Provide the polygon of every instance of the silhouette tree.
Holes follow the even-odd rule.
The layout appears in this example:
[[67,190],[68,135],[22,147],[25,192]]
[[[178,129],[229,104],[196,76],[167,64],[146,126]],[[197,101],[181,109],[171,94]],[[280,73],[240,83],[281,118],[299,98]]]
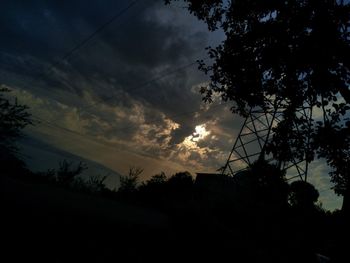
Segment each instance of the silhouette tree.
[[192,189],[193,189],[194,181],[192,175],[188,172],[179,172],[170,177],[167,182],[168,188],[170,192],[174,194],[183,196],[184,197],[191,193]]
[[237,188],[240,195],[243,196],[239,198],[248,206],[259,207],[263,209],[268,209],[272,212],[287,206],[288,189],[288,185],[284,177],[285,173],[279,169],[276,165],[270,164],[264,160],[258,160],[249,166],[248,170],[238,174],[238,178],[236,179],[238,187]]
[[107,190],[106,186],[104,182],[107,178],[107,176],[92,175],[94,176],[90,176],[86,182],[84,182],[84,184],[86,187],[88,191],[95,193],[101,193]]
[[293,208],[294,207],[302,209],[307,209],[314,208],[319,196],[318,192],[313,185],[307,182],[303,181],[296,181],[292,183],[291,184],[290,186],[289,201]]
[[65,184],[69,184],[73,182],[75,178],[83,172],[83,171],[87,169],[87,166],[81,162],[80,161],[74,169],[73,164],[73,162],[69,162],[66,160],[64,160],[59,163],[59,167],[56,173],[56,179],[58,183]]
[[[275,129],[275,134],[268,148],[278,159],[306,158],[308,162],[313,160],[316,152],[320,155],[325,156],[333,171],[330,175],[335,183],[349,188],[349,184],[344,185],[343,181],[349,181],[348,166],[338,158],[339,151],[348,152],[348,145],[343,145],[336,151],[330,137],[326,137],[326,143],[316,139],[320,133],[342,133],[344,139],[348,141],[350,134],[345,123],[348,119],[350,96],[349,84],[350,80],[350,39],[349,35],[350,15],[350,1],[322,0],[267,1],[249,0],[237,0],[233,1],[215,0],[198,1],[194,0],[184,0],[188,5],[189,11],[207,24],[210,31],[221,30],[225,33],[225,40],[215,48],[209,47],[208,52],[213,64],[206,64],[200,60],[200,69],[211,76],[210,84],[201,89],[205,101],[212,102],[214,93],[220,94],[223,101],[233,101],[232,111],[246,117],[251,108],[273,109],[277,106],[284,108],[282,121]],[[313,111],[317,111],[321,117],[314,119],[308,119],[297,113],[297,109],[307,106]],[[305,140],[310,140],[312,147],[306,146]],[[298,136],[295,132],[296,125],[298,130]],[[337,192],[342,194],[350,190]],[[172,0],[164,0],[169,4]]]
[[162,210],[165,210],[167,205],[167,197],[168,191],[167,182],[167,178],[164,172],[159,173],[161,174],[157,174],[153,176],[148,180],[144,182],[138,187],[138,191],[143,203],[153,207],[155,207]]
[[313,251],[313,253],[321,252],[324,247],[326,238],[326,231],[320,231],[328,227],[325,220],[326,213],[316,205],[319,195],[319,193],[313,185],[304,181],[296,181],[291,183],[289,194],[289,202],[291,207],[290,212],[291,212],[286,220],[291,226],[289,234],[291,240],[294,240],[299,246],[299,250],[304,253],[308,251]]
[[161,185],[165,183],[167,179],[165,173],[163,172],[159,173],[161,174],[157,174],[153,176],[147,181],[146,180],[146,185]]
[[143,183],[141,185],[139,188],[140,191],[146,192],[152,194],[152,195],[163,194],[165,191],[167,180],[167,178],[164,172],[159,173],[161,174],[157,174],[151,177],[150,179]]
[[139,178],[140,174],[144,171],[142,170],[144,169],[134,167],[130,168],[127,176],[121,176],[120,179],[120,187],[118,191],[118,192],[123,193],[128,193],[135,192],[137,189],[137,185]]
[[0,160],[1,166],[0,168],[6,172],[10,172],[12,169],[17,170],[25,165],[23,162],[17,158],[18,149],[14,144],[16,140],[22,136],[22,129],[28,125],[33,124],[31,119],[31,115],[27,111],[29,107],[22,105],[18,104],[16,99],[14,103],[11,103],[9,99],[4,96],[7,93],[11,91],[5,87],[0,87]]
[[319,131],[316,138],[316,143],[321,146],[318,152],[320,157],[326,158],[329,165],[333,169],[330,173],[332,181],[335,185],[334,189],[337,194],[344,196],[342,209],[348,216],[350,213],[350,177],[349,173],[350,169],[350,122],[348,121],[345,128],[338,125],[332,125],[328,123],[323,127],[319,127]]

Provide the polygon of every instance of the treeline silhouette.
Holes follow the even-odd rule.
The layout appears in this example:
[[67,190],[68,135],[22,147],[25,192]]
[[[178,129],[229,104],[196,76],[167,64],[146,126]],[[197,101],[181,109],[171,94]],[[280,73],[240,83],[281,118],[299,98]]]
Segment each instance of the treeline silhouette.
[[[282,172],[274,166],[263,161],[258,162],[234,177],[214,174],[198,174],[195,180],[189,172],[181,172],[168,177],[163,173],[155,175],[145,182],[139,182],[139,177],[143,170],[136,168],[131,168],[128,175],[121,177],[121,188],[111,190],[104,185],[105,177],[96,176],[84,180],[80,175],[87,167],[81,163],[74,164],[64,160],[59,165],[57,170],[51,169],[45,172],[33,173],[24,168],[18,175],[18,168],[12,176],[31,183],[46,185],[94,196],[95,198],[110,199],[135,206],[159,211],[167,215],[171,222],[167,231],[157,231],[135,226],[117,227],[119,234],[123,240],[104,242],[102,248],[94,238],[105,239],[115,230],[101,230],[104,221],[97,220],[87,223],[87,219],[76,215],[66,214],[52,220],[50,213],[57,214],[52,211],[41,211],[40,215],[54,221],[50,223],[39,220],[35,222],[37,216],[30,215],[30,211],[18,221],[21,213],[17,209],[27,209],[16,204],[7,211],[13,214],[9,217],[16,220],[9,223],[12,227],[19,227],[13,223],[29,226],[27,220],[36,228],[34,235],[44,236],[59,247],[70,244],[66,251],[59,251],[43,246],[52,253],[62,253],[64,258],[68,255],[80,255],[86,262],[99,262],[90,260],[107,248],[115,250],[121,259],[139,250],[143,251],[137,259],[139,263],[148,260],[176,262],[185,258],[197,261],[209,259],[220,263],[227,259],[238,260],[245,262],[321,262],[318,258],[325,256],[333,262],[342,262],[345,255],[343,239],[346,224],[340,211],[328,212],[317,204],[319,193],[312,184],[299,180],[288,185]],[[94,257],[88,258],[80,244],[72,244],[66,239],[67,244],[58,244],[62,238],[70,238],[75,235],[76,241],[91,247]],[[81,241],[87,237],[93,244],[88,245]],[[114,243],[125,243],[118,248],[111,247]],[[47,236],[43,233],[49,229],[54,236]],[[144,243],[133,244],[140,236]],[[150,242],[159,248],[153,251]],[[61,237],[60,233],[65,233],[66,237]],[[28,229],[21,229],[25,234]]]
[[[128,226],[122,231],[123,227],[118,227],[118,232],[124,239],[105,244],[103,248],[95,242],[92,248],[98,254],[108,248],[113,249],[124,259],[139,250],[143,252],[133,261],[144,262],[149,260],[174,262],[186,259],[195,261],[210,260],[217,262],[223,262],[229,259],[245,262],[344,262],[345,246],[342,240],[345,236],[346,223],[341,211],[328,212],[318,204],[319,193],[312,184],[302,181],[286,182],[284,173],[275,166],[264,161],[257,161],[245,171],[239,173],[234,177],[218,174],[197,174],[196,179],[188,172],[181,172],[168,177],[162,172],[143,182],[139,182],[143,170],[138,168],[130,168],[129,173],[121,178],[121,185],[119,189],[109,189],[104,184],[105,177],[98,176],[85,179],[79,176],[87,167],[81,163],[74,164],[65,160],[59,163],[59,168],[42,173],[27,174],[26,180],[50,184],[61,189],[68,189],[107,200],[112,200],[141,208],[145,208],[163,213],[169,217],[170,223],[167,230],[156,230],[141,226]],[[87,235],[107,239],[108,233],[100,230],[101,226],[91,222],[79,234],[78,240]],[[75,222],[75,216],[67,215],[64,230],[57,222],[51,226],[70,236],[82,226],[72,225],[70,221]],[[117,248],[111,248],[111,244],[127,242]],[[136,245],[134,238],[144,240]],[[85,217],[78,224],[85,226]],[[38,225],[39,234],[42,226]],[[153,244],[157,249],[153,250]]]
[[346,262],[347,250],[348,223],[342,211],[327,212],[317,203],[319,194],[313,185],[303,181],[286,182],[284,173],[274,165],[260,160],[233,177],[217,174],[198,174],[195,178],[187,171],[168,176],[163,173],[152,176],[148,181],[140,182],[141,168],[131,168],[128,174],[121,177],[119,189],[110,189],[104,184],[106,177],[97,175],[85,179],[81,173],[88,168],[82,163],[74,163],[64,160],[60,162],[58,168],[36,173],[29,170],[19,156],[20,152],[15,146],[14,141],[21,136],[21,129],[32,123],[25,106],[11,103],[0,95],[0,159],[2,214],[3,257],[10,256],[9,262],[25,261],[60,262],[150,262],[208,261],[219,262],[233,261],[242,262]]
[[[184,238],[183,242],[190,246],[199,247],[201,259],[209,259],[222,262],[226,259],[240,259],[246,262],[324,262],[343,262],[345,255],[344,245],[341,240],[345,235],[346,226],[344,217],[340,211],[328,212],[318,202],[319,193],[313,185],[304,181],[295,181],[290,184],[286,182],[284,173],[275,166],[264,161],[258,161],[245,171],[238,174],[234,177],[218,174],[198,174],[195,180],[188,172],[178,173],[168,178],[163,172],[154,176],[149,180],[137,186],[121,188],[118,197],[134,204],[156,208],[170,215],[178,236]],[[130,180],[136,182],[135,173],[130,172]]]

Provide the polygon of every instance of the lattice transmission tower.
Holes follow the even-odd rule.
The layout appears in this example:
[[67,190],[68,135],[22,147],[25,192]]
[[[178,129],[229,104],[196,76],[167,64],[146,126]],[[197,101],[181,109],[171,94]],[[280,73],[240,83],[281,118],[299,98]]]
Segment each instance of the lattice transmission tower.
[[[296,160],[295,158],[288,162],[280,162],[273,158],[272,154],[267,154],[266,149],[266,145],[272,138],[274,134],[273,128],[277,126],[283,119],[283,113],[286,108],[286,102],[282,102],[275,106],[270,103],[271,107],[267,110],[261,109],[252,109],[245,120],[235,141],[233,147],[225,164],[221,169],[222,173],[230,176],[234,176],[237,173],[246,169],[253,163],[261,157],[269,162],[279,163],[281,169],[285,171],[287,180],[300,179],[306,181],[308,174],[308,167],[309,163],[304,156],[304,158]],[[312,107],[306,105],[303,107],[296,109],[296,113],[299,118],[305,119],[311,130],[312,120]],[[299,126],[292,122],[294,132],[299,133]],[[309,139],[305,141],[307,149],[309,146]]]

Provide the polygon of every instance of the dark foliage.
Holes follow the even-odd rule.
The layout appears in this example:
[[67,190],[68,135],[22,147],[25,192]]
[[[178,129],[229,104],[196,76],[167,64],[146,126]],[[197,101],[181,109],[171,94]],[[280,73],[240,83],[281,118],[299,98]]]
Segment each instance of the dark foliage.
[[[227,178],[221,175],[208,175],[200,181],[196,180],[187,172],[179,173],[167,178],[164,173],[156,175],[133,190],[131,194],[134,198],[119,196],[123,200],[142,206],[157,208],[171,216],[176,234],[175,240],[188,245],[193,242],[193,247],[205,249],[204,251],[195,253],[197,257],[202,259],[207,258],[215,259],[214,253],[220,259],[227,258],[252,262],[317,262],[316,253],[329,255],[335,251],[324,248],[330,243],[323,235],[332,235],[326,228],[326,213],[315,206],[318,196],[317,190],[310,184],[303,182],[294,182],[289,186],[284,178],[284,174],[275,166],[263,161],[258,161],[235,178]],[[181,248],[177,245],[179,255],[186,253],[193,256],[193,252],[186,251],[186,245]],[[288,197],[292,200],[289,206]],[[293,253],[289,254],[291,248]],[[184,241],[181,237],[186,237]]]
[[66,160],[64,160],[59,163],[59,167],[56,173],[56,179],[58,183],[63,184],[71,184],[77,177],[79,175],[85,170],[87,169],[86,165],[85,165],[81,162],[78,163],[76,167],[73,167],[73,162],[70,162]]
[[95,193],[99,193],[107,191],[107,189],[104,183],[104,182],[107,178],[107,176],[98,176],[94,175],[96,176],[90,176],[84,183],[85,187],[90,191]]
[[[30,224],[37,229],[36,235],[42,236],[61,249],[59,251],[44,242],[36,242],[59,258],[70,258],[76,260],[84,258],[84,262],[109,262],[111,258],[108,253],[102,257],[100,253],[105,253],[107,249],[118,252],[118,258],[129,260],[161,262],[165,259],[170,262],[177,262],[185,257],[194,261],[217,260],[221,262],[229,259],[233,261],[262,262],[316,262],[316,253],[331,256],[335,263],[341,252],[339,238],[341,231],[334,232],[334,222],[338,222],[337,229],[343,226],[343,217],[316,209],[314,204],[317,200],[318,193],[313,186],[304,182],[293,182],[289,188],[284,179],[284,174],[275,166],[262,161],[255,163],[245,172],[240,174],[235,178],[219,175],[212,175],[207,181],[204,177],[201,183],[187,172],[178,173],[168,177],[163,173],[151,177],[148,181],[136,184],[117,193],[106,189],[103,183],[106,177],[94,177],[83,181],[76,172],[82,171],[81,164],[75,165],[63,161],[58,171],[52,170],[40,175],[45,181],[58,185],[60,189],[67,188],[90,194],[89,203],[99,197],[102,203],[107,202],[107,198],[145,209],[156,209],[168,215],[171,223],[166,231],[158,232],[137,226],[111,225],[106,218],[92,218],[66,211],[62,214],[58,211],[40,212],[37,218],[46,217],[50,221],[45,229],[50,229],[54,226],[50,233],[54,232],[56,237],[46,234],[42,223],[38,223],[37,219]],[[137,182],[142,169],[131,168],[129,174],[133,182]],[[106,241],[112,232],[121,240],[117,250],[113,245],[117,243]],[[90,247],[89,256],[75,249],[85,249]],[[139,242],[126,244],[124,242],[136,238]],[[133,256],[134,250],[143,251],[136,258]],[[68,183],[63,184],[58,178],[71,178],[63,181]],[[293,200],[289,206],[287,197]],[[157,244],[156,251],[152,244]],[[332,224],[332,228],[326,228]],[[107,227],[107,233],[103,227]]]
[[120,185],[119,192],[122,193],[128,193],[135,192],[137,188],[137,184],[139,179],[140,174],[144,171],[142,170],[144,169],[133,167],[129,169],[129,172],[127,176],[122,176],[120,179]]
[[23,105],[18,104],[16,98],[13,104],[5,95],[11,91],[5,87],[0,87],[0,168],[3,173],[10,173],[15,174],[19,172],[24,172],[25,166],[23,162],[18,156],[18,150],[15,144],[16,140],[23,136],[22,129],[29,125],[33,124],[31,116],[28,112],[28,107]]
[[284,178],[284,173],[275,165],[270,164],[262,160],[258,160],[249,167],[247,171],[241,173],[237,182],[239,185],[238,190],[245,196],[243,202],[249,202],[254,205],[259,205],[265,209],[269,206],[272,206],[272,209],[275,210],[281,209],[286,206],[287,202],[288,190],[288,185]]
[[181,193],[181,195],[188,195],[192,190],[194,182],[192,175],[188,172],[181,172],[175,174],[169,178],[167,182],[168,188],[169,191],[174,194]]
[[212,92],[219,92],[225,100],[231,100],[235,102],[234,110],[245,116],[253,106],[270,107],[266,103],[266,96],[271,95],[290,102],[291,107],[300,106],[308,100],[314,105],[322,106],[322,100],[332,101],[339,91],[346,101],[350,101],[348,87],[349,77],[349,44],[348,27],[350,19],[350,5],[344,1],[331,1],[327,0],[313,1],[242,1],[224,1],[220,0],[204,1],[186,0],[189,11],[208,24],[209,30],[213,31],[219,28],[225,32],[226,38],[221,45],[215,48],[209,48],[209,52],[215,63],[211,66],[202,66],[203,71],[211,73],[211,84],[204,92],[207,100],[211,100]]
[[335,185],[334,189],[337,194],[344,196],[343,209],[346,213],[350,214],[350,177],[349,173],[350,169],[350,121],[346,122],[345,126],[329,123],[332,121],[327,121],[325,125],[318,128],[317,136],[315,140],[317,144],[321,146],[318,152],[319,156],[326,158],[329,166],[333,168],[330,174],[332,181]]
[[317,202],[319,195],[318,191],[317,191],[313,185],[304,181],[296,181],[290,184],[289,202],[293,206],[291,207],[295,207],[303,209],[311,209],[315,206],[315,202]]
[[[221,30],[225,33],[225,40],[217,47],[209,47],[208,52],[212,62],[206,64],[200,60],[200,69],[211,76],[211,83],[202,89],[205,101],[211,102],[214,93],[218,93],[224,101],[233,101],[232,110],[246,117],[250,110],[255,107],[272,110],[276,108],[283,109],[283,120],[274,129],[275,133],[267,148],[279,161],[302,160],[313,161],[315,154],[326,158],[328,163],[333,170],[330,175],[335,185],[336,192],[345,196],[344,203],[350,203],[347,199],[350,191],[349,178],[349,126],[350,92],[349,88],[350,78],[350,39],[349,35],[350,15],[350,1],[320,0],[271,1],[243,0],[230,1],[216,0],[197,1],[193,0],[185,0],[189,11],[207,24],[210,31]],[[321,119],[308,119],[296,112],[303,107],[308,107],[312,110],[321,112]],[[168,4],[177,0],[164,0]],[[350,210],[350,204],[345,206]]]
[[152,206],[156,206],[156,207],[160,208],[164,206],[164,199],[167,194],[168,194],[167,189],[167,178],[164,172],[159,173],[161,174],[157,174],[153,176],[148,180],[147,181],[142,183],[138,189],[141,195],[146,199],[147,199],[147,203],[152,204]]
[[56,185],[60,187],[70,189],[79,192],[111,197],[113,192],[106,187],[105,182],[107,176],[96,175],[92,175],[87,178],[81,174],[88,168],[86,164],[79,162],[76,164],[73,162],[68,161],[64,159],[65,160],[59,161],[59,169],[49,169],[44,172],[31,173],[25,177],[27,178],[37,182],[46,184],[51,185]]

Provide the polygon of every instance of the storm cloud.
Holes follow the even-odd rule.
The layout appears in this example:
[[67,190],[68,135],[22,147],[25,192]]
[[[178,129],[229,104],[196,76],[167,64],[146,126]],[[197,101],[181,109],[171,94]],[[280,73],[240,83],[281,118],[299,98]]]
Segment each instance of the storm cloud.
[[[39,0],[27,1],[3,0],[0,4],[0,30],[3,38],[0,44],[0,83],[13,90],[12,95],[18,97],[20,103],[30,105],[33,116],[41,119],[36,126],[27,131],[28,135],[67,151],[102,164],[114,170],[124,172],[132,165],[140,165],[151,175],[162,170],[171,172],[181,170],[213,172],[222,166],[226,160],[242,123],[242,119],[230,113],[230,103],[223,104],[219,99],[211,105],[206,105],[202,102],[199,87],[208,83],[208,77],[198,70],[197,59],[206,59],[205,47],[218,45],[224,38],[222,33],[208,33],[207,26],[176,5],[165,6],[162,0],[142,0],[127,9],[131,2],[126,0],[82,1]],[[79,45],[104,24],[107,25],[86,43]],[[201,137],[195,131],[200,127],[206,135]],[[117,17],[111,23],[105,24],[113,17]]]
[[[215,119],[218,112],[213,114],[208,110],[203,112],[201,98],[198,92],[192,89],[208,79],[197,68],[196,60],[205,58],[205,46],[220,40],[210,38],[204,25],[182,10],[175,7],[164,6],[162,1],[150,1],[140,1],[103,30],[90,41],[67,56],[65,54],[97,29],[109,18],[114,16],[129,5],[130,1],[105,1],[101,4],[78,1],[68,4],[61,1],[34,1],[30,4],[11,1],[2,2],[3,10],[8,10],[2,17],[2,32],[7,36],[1,44],[1,67],[2,83],[16,90],[16,96],[32,107],[32,111],[41,118],[62,127],[112,143],[127,147],[140,154],[151,155],[156,158],[171,158],[176,160],[180,148],[183,141],[194,132],[196,126]],[[195,152],[188,153],[193,164]]]

